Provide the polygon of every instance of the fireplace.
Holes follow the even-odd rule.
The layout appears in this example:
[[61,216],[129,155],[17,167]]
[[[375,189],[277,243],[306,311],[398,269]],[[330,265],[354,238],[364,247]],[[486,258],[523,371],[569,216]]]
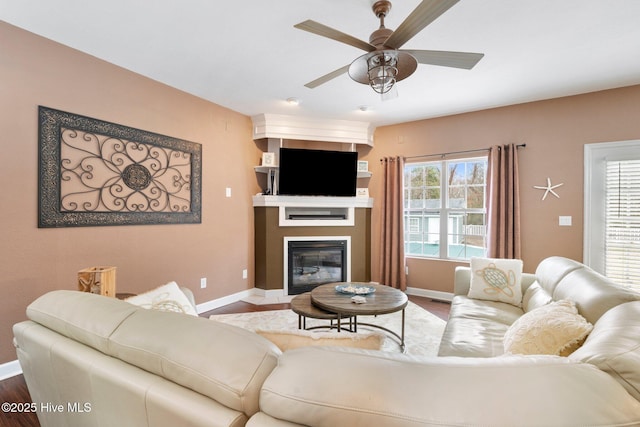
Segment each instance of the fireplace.
[[[367,282],[371,280],[371,210],[373,199],[362,197],[314,197],[292,196],[261,196],[254,196],[255,252],[255,296],[267,301],[273,301],[290,295],[289,280],[297,287],[302,284],[300,275],[289,278],[289,241],[319,242],[324,244],[328,241],[346,241],[346,259],[341,277],[336,280],[332,277],[325,280]],[[322,219],[292,218],[301,213],[307,217],[311,212],[314,216],[322,211]],[[346,214],[347,220],[326,218],[325,212],[329,212],[331,216],[339,213]],[[302,273],[309,273],[308,266],[303,264]],[[328,262],[320,267],[329,267]],[[294,289],[290,293],[300,292]],[[281,300],[288,301],[290,297]],[[313,285],[306,289],[313,289]]]
[[348,237],[338,239],[314,238],[285,238],[285,247],[286,251],[285,262],[285,272],[287,279],[286,288],[290,296],[310,291],[318,285],[334,282],[342,282],[350,280],[349,267],[349,241]]

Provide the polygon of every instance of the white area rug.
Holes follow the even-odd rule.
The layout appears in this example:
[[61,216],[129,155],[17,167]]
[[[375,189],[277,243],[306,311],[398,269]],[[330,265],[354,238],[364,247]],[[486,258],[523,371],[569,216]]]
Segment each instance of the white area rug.
[[[425,356],[436,356],[443,331],[446,322],[410,301],[405,310],[405,345],[407,354]],[[298,315],[290,310],[275,310],[258,312],[234,314],[212,315],[210,319],[252,330],[260,329],[267,330],[298,330]],[[401,312],[375,316],[358,316],[358,322],[376,324],[394,331],[400,335],[401,327]],[[396,338],[377,328],[358,325],[358,332],[383,332],[386,337],[382,350],[387,351],[399,352],[399,344]],[[307,319],[307,327],[321,325],[329,325],[329,320]],[[326,331],[329,329],[319,329],[319,331]]]

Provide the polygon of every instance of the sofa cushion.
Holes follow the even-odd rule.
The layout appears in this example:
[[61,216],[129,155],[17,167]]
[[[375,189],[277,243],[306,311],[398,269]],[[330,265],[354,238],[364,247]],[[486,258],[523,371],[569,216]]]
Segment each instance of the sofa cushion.
[[104,353],[108,352],[110,335],[130,316],[136,312],[139,308],[116,299],[89,293],[67,290],[57,290],[45,294],[36,299],[27,307],[26,312],[28,318],[74,340],[99,350]]
[[640,301],[621,304],[611,309],[604,314],[594,326],[592,331],[582,347],[569,356],[570,360],[585,362],[593,364],[616,379],[631,395],[640,401],[640,339]]
[[618,285],[614,282],[591,269],[585,266],[583,268],[575,270],[566,275],[558,284],[555,288],[553,295],[553,300],[569,299],[575,302],[579,312],[583,316],[591,323],[595,324],[602,315],[610,309],[620,304],[631,301],[640,300],[640,294],[633,292]]
[[471,282],[468,297],[476,299],[505,302],[520,307],[522,300],[522,295],[521,280],[523,264],[522,260],[512,259],[499,259],[471,257]]
[[276,419],[284,419],[301,425],[321,427],[346,426],[402,427],[439,426],[546,427],[636,425],[640,420],[640,403],[634,399],[608,375],[589,364],[575,363],[566,358],[550,356],[512,356],[496,358],[422,358],[390,353],[335,347],[306,347],[286,352],[281,356],[277,367],[265,382],[260,397],[261,411]]
[[546,290],[542,288],[538,281],[536,281],[528,287],[524,293],[523,297],[523,301],[522,305],[525,312],[528,312],[548,304],[553,301],[552,297]]
[[578,269],[584,268],[584,265],[574,260],[557,256],[555,256],[546,258],[540,262],[536,269],[535,274],[537,280],[541,286],[548,294],[553,295],[555,288],[564,277],[571,272]]
[[[14,325],[16,350],[33,402],[52,402],[64,404],[64,411],[38,411],[38,420],[41,426],[95,427],[99,426],[208,427],[244,427],[248,417],[241,412],[230,409],[206,396],[149,372],[105,354],[35,322],[27,320]],[[22,425],[9,420],[7,425],[0,420],[1,426]],[[77,407],[75,402],[79,402],[80,411],[71,409]]]
[[567,355],[585,338],[592,329],[592,325],[579,315],[574,303],[569,300],[561,300],[546,305],[526,313],[509,327],[504,337],[504,347],[505,353],[526,354]]
[[498,356],[504,354],[503,338],[509,326],[523,315],[523,309],[510,304],[499,302],[473,299],[465,296],[455,296],[452,301],[450,313],[439,348],[438,356],[489,357]]
[[39,298],[28,307],[27,312],[30,319],[50,329],[114,357],[209,397],[229,408],[243,412],[249,417],[258,410],[258,397],[263,382],[275,367],[281,351],[272,343],[250,331],[195,316],[190,316],[179,313],[144,309],[116,299],[93,294],[74,291],[53,291]]
[[124,299],[126,302],[143,307],[143,308],[177,312],[197,316],[197,312],[187,297],[180,289],[176,282],[171,282],[141,294]]
[[115,331],[110,340],[110,354],[116,357],[210,397],[228,407],[243,412],[249,416],[258,411],[258,395],[262,383],[276,365],[280,351],[274,344],[250,331],[237,327],[179,313],[140,309],[123,323],[122,327]]

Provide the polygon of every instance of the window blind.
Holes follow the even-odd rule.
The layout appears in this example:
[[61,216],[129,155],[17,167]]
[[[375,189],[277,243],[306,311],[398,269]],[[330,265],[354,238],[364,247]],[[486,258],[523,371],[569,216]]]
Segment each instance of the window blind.
[[605,275],[621,285],[640,291],[640,160],[606,161],[605,232]]

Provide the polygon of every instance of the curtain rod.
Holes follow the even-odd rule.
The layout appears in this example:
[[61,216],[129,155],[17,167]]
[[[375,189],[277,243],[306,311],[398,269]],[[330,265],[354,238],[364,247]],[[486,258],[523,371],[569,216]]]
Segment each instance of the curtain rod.
[[[416,156],[411,156],[405,158],[407,159],[411,159],[429,157],[445,157],[450,155],[465,154],[469,153],[489,151],[489,147],[484,149],[478,149],[450,152],[433,154],[429,154]],[[517,148],[522,148],[526,147],[526,144],[520,144],[515,146]]]

